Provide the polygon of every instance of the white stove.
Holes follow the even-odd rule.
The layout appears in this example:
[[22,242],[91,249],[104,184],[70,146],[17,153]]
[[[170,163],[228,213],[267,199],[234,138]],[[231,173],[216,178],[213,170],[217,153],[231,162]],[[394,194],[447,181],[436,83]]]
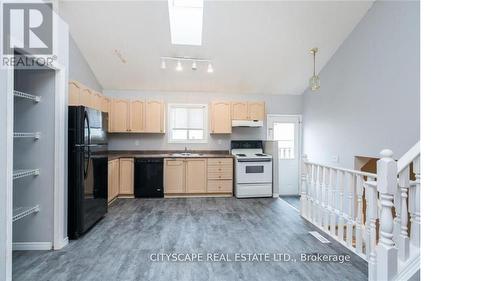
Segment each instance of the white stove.
[[231,141],[231,153],[236,157],[235,174],[235,181],[236,183],[235,194],[237,198],[266,197],[272,197],[272,156],[263,153],[263,146],[262,141]]

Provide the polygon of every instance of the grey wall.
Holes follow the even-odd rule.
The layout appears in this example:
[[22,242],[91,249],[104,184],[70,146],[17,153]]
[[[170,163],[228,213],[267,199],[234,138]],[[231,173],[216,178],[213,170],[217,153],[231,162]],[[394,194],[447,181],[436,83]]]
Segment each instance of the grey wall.
[[[317,92],[306,91],[303,96],[304,151],[311,161],[350,168],[354,168],[354,156],[376,156],[384,148],[392,149],[397,159],[420,139],[419,70],[419,1],[376,1],[370,10],[337,51],[320,73],[321,89]],[[335,163],[332,158],[339,155],[339,162]]]
[[70,35],[69,40],[69,80],[76,80],[93,89],[97,91],[102,91],[102,87],[95,76],[92,70],[79,49],[72,37]]
[[[249,100],[266,101],[267,114],[300,114],[302,109],[301,107],[302,97],[295,95],[239,95],[212,93],[186,93],[154,92],[132,91],[109,91],[105,90],[104,94],[111,97],[134,98],[132,97],[162,99],[167,103],[190,103],[207,104],[214,100],[226,100],[230,101]],[[109,134],[109,150],[161,150],[184,149],[185,144],[169,144],[167,134]],[[230,139],[255,139],[262,140],[266,139],[265,126],[260,128],[233,128],[233,133],[230,135],[209,135],[208,143],[202,144],[189,144],[186,146],[190,149],[228,150],[230,147]]]

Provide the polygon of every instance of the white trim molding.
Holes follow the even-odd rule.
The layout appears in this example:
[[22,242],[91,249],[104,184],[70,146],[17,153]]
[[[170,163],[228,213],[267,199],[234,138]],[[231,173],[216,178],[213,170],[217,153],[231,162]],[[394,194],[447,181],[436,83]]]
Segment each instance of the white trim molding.
[[38,250],[52,250],[52,242],[13,242],[12,245],[13,250],[16,251]]

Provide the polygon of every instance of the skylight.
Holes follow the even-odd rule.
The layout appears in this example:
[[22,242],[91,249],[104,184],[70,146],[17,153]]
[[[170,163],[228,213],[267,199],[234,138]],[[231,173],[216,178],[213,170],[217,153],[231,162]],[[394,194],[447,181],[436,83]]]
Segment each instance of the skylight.
[[204,5],[203,0],[168,0],[169,6],[169,14],[171,38],[171,43],[177,45],[189,45],[202,46],[203,15],[203,7]]

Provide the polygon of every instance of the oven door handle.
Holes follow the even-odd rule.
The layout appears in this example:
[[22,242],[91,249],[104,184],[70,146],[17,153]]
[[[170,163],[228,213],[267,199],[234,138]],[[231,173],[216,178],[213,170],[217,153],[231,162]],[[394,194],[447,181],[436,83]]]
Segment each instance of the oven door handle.
[[271,159],[237,159],[238,162],[270,162],[273,160]]

